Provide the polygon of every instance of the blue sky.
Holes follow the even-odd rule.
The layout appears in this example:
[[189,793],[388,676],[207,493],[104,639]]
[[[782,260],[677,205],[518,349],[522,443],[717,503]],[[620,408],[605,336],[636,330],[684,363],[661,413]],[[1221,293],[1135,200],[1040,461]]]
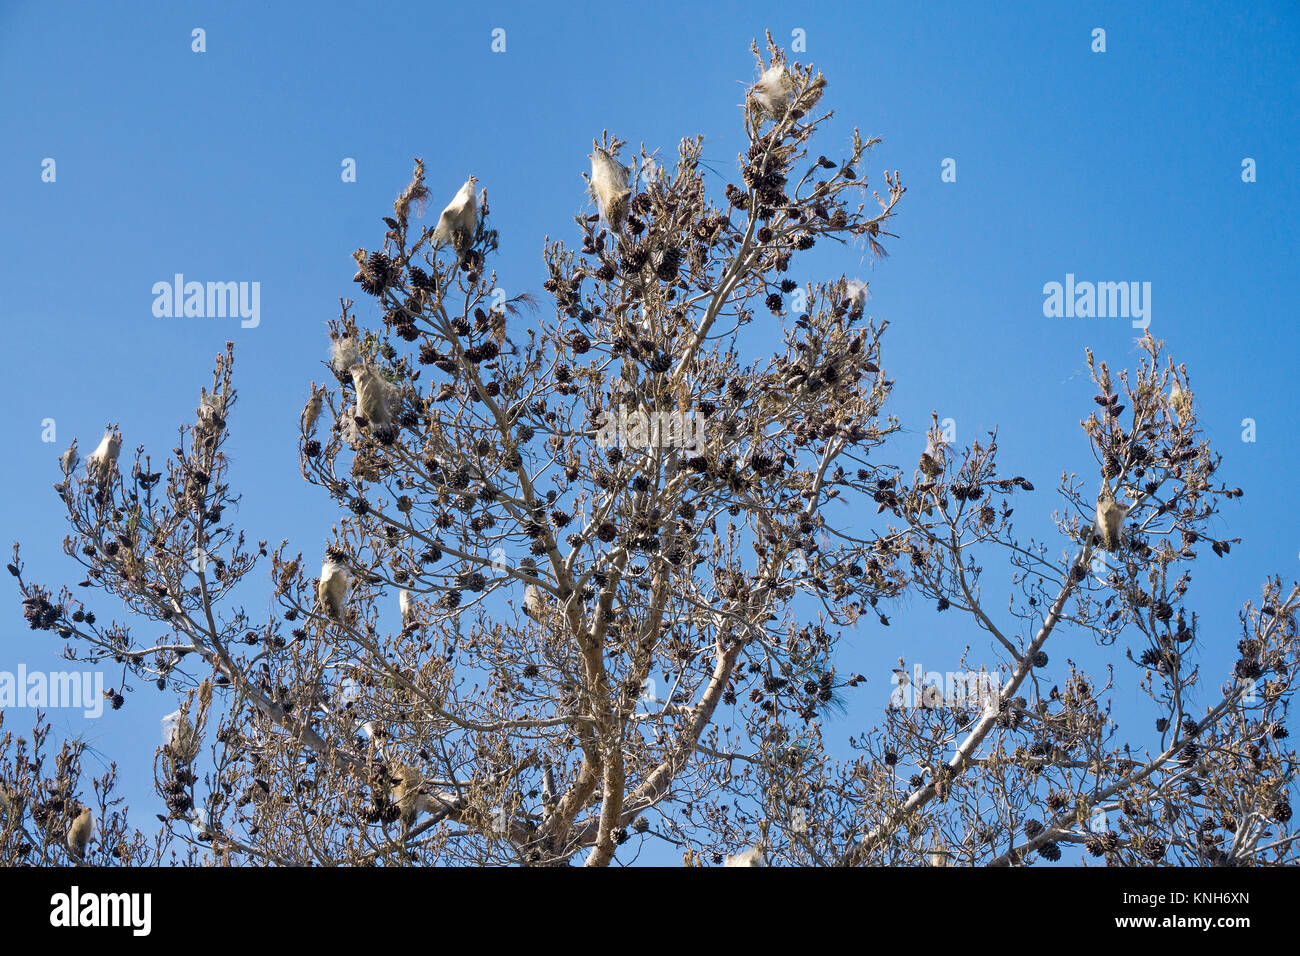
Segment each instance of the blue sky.
[[[838,111],[818,148],[834,158],[846,154],[853,125],[884,139],[863,165],[874,186],[896,168],[908,187],[883,263],[846,248],[800,281],[852,275],[871,280],[870,312],[890,320],[884,363],[898,383],[891,409],[909,429],[893,459],[910,463],[921,449],[931,409],[955,420],[961,445],[997,426],[1004,469],[1031,477],[1039,491],[1016,504],[1023,531],[1048,535],[1058,476],[1092,466],[1078,423],[1092,408],[1083,347],[1119,368],[1136,364],[1135,331],[1126,319],[1043,317],[1043,283],[1077,279],[1152,283],[1152,331],[1188,366],[1205,430],[1225,457],[1222,478],[1247,492],[1223,514],[1221,536],[1244,538],[1228,560],[1199,563],[1191,597],[1209,637],[1202,662],[1216,684],[1231,662],[1237,609],[1271,572],[1296,577],[1295,319],[1297,282],[1300,7],[1294,4],[765,4],[478,4],[46,3],[0,0],[0,317],[10,341],[5,391],[2,539],[22,541],[30,578],[49,584],[78,581],[77,567],[62,555],[55,458],[75,436],[88,452],[108,419],[120,421],[128,450],[143,442],[160,458],[172,447],[225,340],[235,340],[239,401],[230,451],[247,533],[316,554],[334,516],[325,498],[299,480],[294,433],[309,381],[322,380],[326,322],[354,287],[351,250],[374,245],[415,155],[425,158],[436,211],[472,171],[486,188],[502,242],[497,267],[506,291],[541,290],[543,237],[576,239],[572,216],[591,211],[581,176],[592,136],[607,128],[672,160],[680,137],[702,133],[718,189],[735,178],[743,88],[756,77],[748,43],[767,27],[787,49],[796,29],[830,84],[824,104]],[[904,607],[890,630],[863,626],[838,663],[870,677],[856,699],[863,720],[888,700],[888,668],[900,654],[944,670],[978,634],[954,619]],[[141,687],[123,710],[90,722],[58,711],[55,726],[86,735],[130,773],[147,773],[172,696]],[[261,282],[261,325],[244,330],[235,319],[155,318],[151,287],[179,272],[191,280]],[[13,592],[0,608],[0,670],[59,667],[46,635],[27,631]],[[127,781],[139,825],[157,809],[150,787]],[[1084,646],[1068,652],[1093,666],[1108,658]],[[341,161],[356,159],[357,182],[341,182]],[[957,182],[940,181],[943,159],[956,159]],[[191,52],[193,28],[206,30],[206,53]],[[8,713],[9,729],[30,726],[31,712]],[[763,323],[753,324],[746,345],[762,350]],[[1256,420],[1256,442],[1242,442],[1242,419]],[[506,52],[491,52],[493,29],[505,29]],[[1257,182],[1241,181],[1245,157],[1257,163]],[[56,160],[57,181],[42,182],[43,159]],[[1106,29],[1106,52],[1091,52],[1096,27]],[[56,441],[42,442],[43,420],[55,419]]]

